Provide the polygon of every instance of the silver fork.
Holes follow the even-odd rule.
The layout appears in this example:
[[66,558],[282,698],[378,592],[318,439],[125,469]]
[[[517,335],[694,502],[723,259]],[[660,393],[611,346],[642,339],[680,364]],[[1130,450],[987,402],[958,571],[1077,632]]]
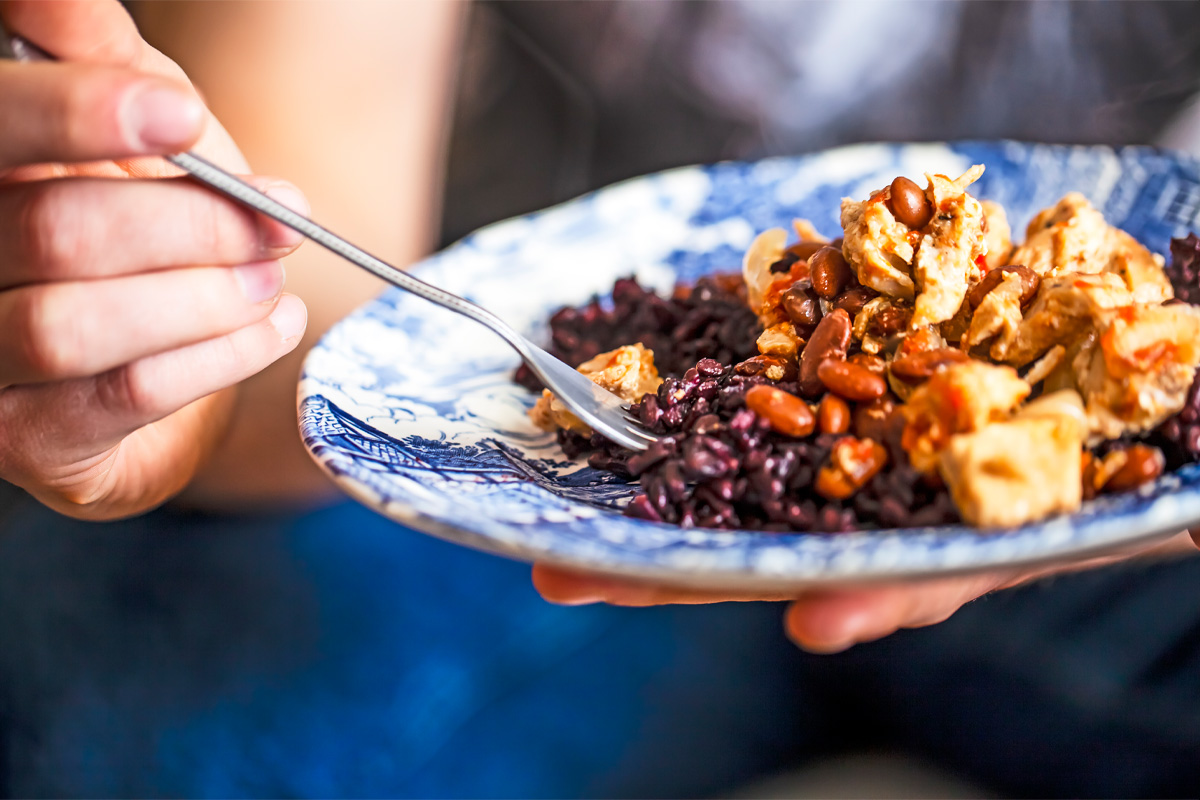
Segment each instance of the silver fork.
[[[633,450],[643,450],[658,438],[644,427],[620,397],[598,386],[578,372],[531,342],[490,311],[419,279],[383,261],[267,196],[240,179],[193,153],[183,153],[164,157],[200,182],[242,204],[278,221],[347,260],[398,287],[467,317],[487,327],[511,345],[540,380],[571,412],[614,443]],[[56,60],[50,54],[19,36],[10,36],[0,26],[0,57],[24,61]]]

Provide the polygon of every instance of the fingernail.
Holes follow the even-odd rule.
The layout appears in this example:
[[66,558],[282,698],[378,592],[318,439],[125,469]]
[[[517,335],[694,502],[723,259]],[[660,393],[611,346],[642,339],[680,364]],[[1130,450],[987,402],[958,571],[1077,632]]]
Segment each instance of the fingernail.
[[844,652],[854,646],[857,642],[853,640],[848,641],[834,642],[796,642],[799,646],[808,652],[820,655],[834,655],[838,653]]
[[283,265],[277,261],[265,261],[256,263],[241,265],[234,267],[234,273],[247,300],[253,304],[263,303],[274,299],[282,290],[284,279]]
[[198,98],[182,90],[153,83],[132,94],[125,104],[122,115],[127,134],[134,146],[149,151],[168,150],[186,147],[196,138],[201,128],[204,115],[204,107]]
[[590,605],[603,602],[605,598],[601,596],[583,595],[554,598],[546,598],[548,602],[561,606],[567,606],[572,607]]
[[270,322],[285,343],[298,338],[303,334],[307,323],[307,310],[303,302],[297,297],[293,295],[283,295],[269,318]]
[[276,183],[265,189],[264,193],[273,199],[292,210],[304,216],[308,216],[312,210],[304,194],[291,184],[283,183]]

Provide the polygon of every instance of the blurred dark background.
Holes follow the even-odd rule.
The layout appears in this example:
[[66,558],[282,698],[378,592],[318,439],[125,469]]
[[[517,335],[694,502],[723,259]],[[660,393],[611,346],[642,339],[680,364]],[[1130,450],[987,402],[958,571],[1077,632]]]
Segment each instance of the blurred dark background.
[[689,163],[796,153],[862,141],[930,141],[969,138],[1011,138],[1034,141],[1121,144],[1151,143],[1200,86],[1200,3],[1188,2],[749,2],[602,1],[594,2],[478,2],[471,12],[450,146],[443,244],[491,221],[540,208],[627,177]]

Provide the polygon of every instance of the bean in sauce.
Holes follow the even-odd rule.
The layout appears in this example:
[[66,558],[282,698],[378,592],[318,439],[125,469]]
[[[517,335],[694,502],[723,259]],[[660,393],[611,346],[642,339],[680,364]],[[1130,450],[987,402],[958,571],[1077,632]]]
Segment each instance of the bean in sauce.
[[899,175],[892,183],[890,187],[890,194],[893,213],[898,220],[913,230],[923,229],[929,223],[933,216],[934,210],[925,193],[914,181]]

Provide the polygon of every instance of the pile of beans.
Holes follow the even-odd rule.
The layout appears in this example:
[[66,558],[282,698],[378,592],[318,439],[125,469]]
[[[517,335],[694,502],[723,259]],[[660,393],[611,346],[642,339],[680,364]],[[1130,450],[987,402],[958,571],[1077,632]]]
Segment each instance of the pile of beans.
[[[641,286],[634,278],[622,278],[615,283],[610,305],[597,297],[581,308],[561,308],[550,319],[551,341],[549,352],[575,368],[596,355],[639,341],[654,353],[659,374],[679,376],[702,358],[712,358],[724,363],[736,363],[758,354],[755,342],[760,330],[756,316],[747,306],[741,274],[723,274],[703,277],[692,287],[678,286],[670,298],[663,298]],[[515,380],[530,390],[539,391],[543,388],[535,376],[523,365],[516,371]]]

